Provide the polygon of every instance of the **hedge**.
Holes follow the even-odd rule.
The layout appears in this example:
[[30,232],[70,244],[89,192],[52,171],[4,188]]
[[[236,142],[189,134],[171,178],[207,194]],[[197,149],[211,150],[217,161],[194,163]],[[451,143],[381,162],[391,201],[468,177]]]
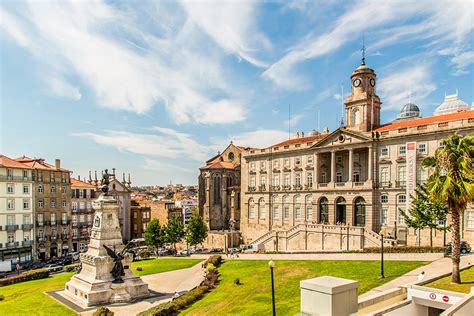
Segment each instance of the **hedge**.
[[[400,246],[398,247],[384,247],[384,253],[431,253],[429,252],[438,253],[444,253],[447,249],[444,247],[434,247],[430,248],[429,246],[423,246],[419,247],[413,246]],[[371,247],[369,248],[365,248],[362,250],[355,250],[343,251],[343,253],[381,253],[381,247]]]
[[76,264],[72,264],[64,266],[64,270],[67,272],[70,272],[74,271],[81,266],[81,263],[74,263]]
[[0,286],[4,286],[27,281],[41,279],[50,277],[49,276],[49,271],[45,269],[37,269],[35,270],[31,270],[23,273],[19,275],[12,276],[4,279],[0,279]]
[[174,316],[203,297],[204,295],[215,287],[219,281],[218,279],[219,275],[217,268],[222,262],[222,256],[212,256],[203,264],[207,269],[205,280],[197,287],[183,295],[171,301],[151,308],[138,314],[138,316]]
[[93,316],[113,316],[114,314],[114,312],[113,312],[106,307],[102,306],[101,305],[93,314]]

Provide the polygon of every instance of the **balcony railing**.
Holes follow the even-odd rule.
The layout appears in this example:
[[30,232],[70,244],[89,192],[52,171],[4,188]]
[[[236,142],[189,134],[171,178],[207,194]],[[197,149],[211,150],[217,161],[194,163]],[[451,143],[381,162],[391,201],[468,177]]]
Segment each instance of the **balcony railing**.
[[23,240],[22,245],[26,247],[29,246],[33,246],[33,241],[29,240],[30,241],[24,241]]
[[46,241],[46,240],[45,236],[39,236],[38,235],[37,240],[41,242]]
[[304,186],[306,190],[311,190],[313,188],[313,184],[305,184],[305,186]]
[[6,248],[14,248],[19,246],[19,242],[8,242],[10,243],[6,243]]
[[33,229],[33,224],[22,224],[22,229],[25,230],[29,230]]
[[391,182],[389,181],[381,181],[383,182],[379,182],[379,187],[391,187]]
[[354,186],[363,186],[365,182],[353,182]]
[[299,185],[295,185],[293,186],[294,190],[302,190],[303,189],[302,185],[298,184]]
[[49,238],[51,241],[54,241],[58,239],[57,237],[59,236],[56,234],[52,235],[50,235]]
[[291,190],[291,185],[284,185],[283,188],[284,191],[288,191]]
[[39,227],[43,227],[44,225],[45,227],[44,222],[38,222],[37,220],[36,225]]
[[70,220],[62,220],[61,223],[63,226],[66,225],[68,225],[70,222]]
[[51,221],[50,224],[50,226],[56,226],[57,224],[57,222],[55,221]]
[[73,240],[77,240],[78,238],[78,236],[77,235],[73,235],[72,238]]
[[68,240],[68,234],[61,234],[62,241],[63,240]]
[[280,186],[278,185],[273,185],[275,186],[271,186],[271,190],[275,191],[279,191],[280,190]]
[[254,186],[249,186],[248,189],[249,192],[253,192],[256,191],[256,187]]
[[19,225],[7,225],[5,226],[7,231],[14,231],[19,229]]
[[401,181],[397,180],[396,183],[396,187],[402,188],[406,187],[406,181]]
[[33,179],[30,175],[30,177],[17,176],[5,175],[0,175],[0,180],[17,181],[32,181]]
[[266,186],[267,185],[263,184],[259,186],[259,191],[266,191]]

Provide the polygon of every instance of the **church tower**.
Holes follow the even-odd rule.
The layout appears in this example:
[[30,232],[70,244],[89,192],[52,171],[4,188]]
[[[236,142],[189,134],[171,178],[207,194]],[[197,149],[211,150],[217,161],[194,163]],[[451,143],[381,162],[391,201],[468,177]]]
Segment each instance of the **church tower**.
[[380,98],[375,94],[376,80],[376,75],[373,69],[366,66],[365,61],[365,46],[362,49],[362,60],[360,66],[352,72],[351,78],[352,86],[351,95],[347,97],[345,105],[346,105],[346,125],[348,129],[363,132],[368,132],[380,125]]

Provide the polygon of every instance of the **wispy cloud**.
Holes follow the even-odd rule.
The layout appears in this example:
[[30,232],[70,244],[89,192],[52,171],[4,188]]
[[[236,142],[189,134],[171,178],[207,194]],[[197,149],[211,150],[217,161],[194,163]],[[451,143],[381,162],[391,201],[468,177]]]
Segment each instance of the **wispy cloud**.
[[[140,17],[145,14],[150,15],[161,10],[150,10],[146,5],[139,10],[125,6],[118,6],[100,1],[81,2],[31,2],[8,9],[2,8],[2,29],[21,46],[26,48],[43,64],[46,77],[62,78],[72,75],[78,76],[94,93],[100,105],[114,109],[130,111],[140,114],[146,113],[154,104],[162,104],[174,122],[179,124],[193,122],[208,124],[224,124],[240,121],[245,118],[245,96],[239,97],[234,85],[228,84],[228,78],[221,71],[219,51],[209,51],[203,44],[204,33],[191,26],[186,12],[174,9],[176,19],[151,19],[153,25],[145,24]],[[70,95],[71,89],[65,85],[59,86],[56,81],[52,93]],[[244,27],[235,31],[235,42],[253,29]],[[236,49],[244,56],[245,42],[230,48]],[[252,13],[251,10],[241,13],[240,18]],[[150,32],[150,26],[158,32]],[[223,38],[219,43],[225,45]]]
[[49,88],[48,93],[54,96],[61,97],[62,97],[70,99],[77,101],[81,99],[82,96],[79,90],[79,88],[72,85],[59,78],[50,78],[47,83],[48,83]]
[[273,144],[278,143],[288,138],[288,132],[283,130],[261,129],[260,130],[236,134],[232,134],[227,137],[213,137],[210,139],[211,145],[215,152],[219,150],[223,150],[229,143],[231,141],[236,145],[247,147],[258,148],[263,148],[271,146]]

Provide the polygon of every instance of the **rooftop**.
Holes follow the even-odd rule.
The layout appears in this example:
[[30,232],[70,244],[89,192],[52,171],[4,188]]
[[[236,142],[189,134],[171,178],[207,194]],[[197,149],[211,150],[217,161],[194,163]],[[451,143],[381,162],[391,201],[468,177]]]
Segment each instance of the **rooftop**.
[[89,183],[73,178],[71,178],[71,187],[74,188],[87,188],[94,189],[97,187],[94,185]]
[[26,169],[30,169],[32,168],[28,166],[15,160],[3,155],[0,155],[0,166],[8,168],[17,168]]

